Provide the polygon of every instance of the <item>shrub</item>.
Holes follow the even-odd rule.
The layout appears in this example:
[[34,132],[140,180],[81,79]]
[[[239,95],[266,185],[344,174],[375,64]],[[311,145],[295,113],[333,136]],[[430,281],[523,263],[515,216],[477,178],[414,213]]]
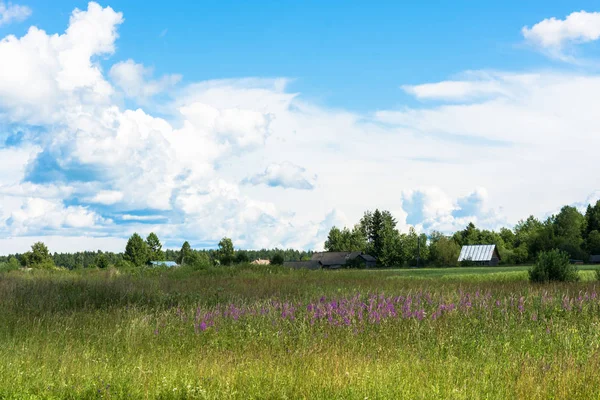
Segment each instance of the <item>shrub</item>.
[[579,277],[577,269],[575,265],[570,264],[569,259],[569,254],[557,249],[546,252],[541,252],[538,257],[537,263],[529,270],[529,278],[531,282],[547,282],[551,281],[570,282],[578,281]]
[[96,258],[96,266],[101,269],[104,269],[109,267],[110,265],[108,258],[103,254],[99,254]]
[[470,259],[464,259],[464,260],[460,262],[460,267],[472,267],[477,266],[477,263],[474,261]]
[[10,257],[8,261],[4,263],[0,263],[0,272],[6,272],[14,270],[18,270],[20,268],[20,264],[18,260],[14,257]]
[[274,265],[283,265],[284,261],[284,258],[282,254],[281,253],[278,253],[274,254],[270,261],[271,264]]
[[194,251],[190,251],[189,255],[187,257],[185,264],[188,267],[193,270],[199,270],[211,268],[212,264],[209,255],[203,252]]
[[120,270],[129,270],[135,268],[135,265],[132,263],[122,258],[121,258],[116,262],[115,267]]
[[239,250],[236,252],[235,261],[238,264],[242,264],[247,263],[249,262],[249,258],[247,252],[242,250]]
[[600,281],[600,268],[598,268],[595,270],[595,274],[596,280]]

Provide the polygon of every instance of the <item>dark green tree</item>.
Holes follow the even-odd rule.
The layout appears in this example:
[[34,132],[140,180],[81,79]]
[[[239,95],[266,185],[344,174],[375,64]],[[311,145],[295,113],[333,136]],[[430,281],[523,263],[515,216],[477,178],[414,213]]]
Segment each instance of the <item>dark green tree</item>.
[[384,249],[384,231],[383,233],[385,227],[384,222],[383,215],[377,208],[372,216],[371,223],[369,230],[368,238],[371,245],[373,255],[377,258],[380,259]]
[[277,253],[273,255],[274,256],[270,259],[270,263],[273,265],[283,265],[284,261],[284,258],[282,254],[281,253]]
[[231,239],[224,237],[219,243],[218,256],[219,262],[220,260],[221,265],[231,265],[234,259],[235,252],[233,244]]
[[185,241],[182,246],[176,261],[179,265],[185,265],[188,263],[191,252],[192,252],[191,247],[188,241]]
[[351,232],[347,227],[341,230],[336,227],[332,227],[324,246],[325,250],[334,252],[349,251],[365,251],[367,246],[366,239],[362,231],[359,227],[355,227]]
[[593,205],[588,205],[585,215],[586,225],[585,224],[586,232],[586,236],[593,231],[600,231],[600,199]]
[[249,258],[247,252],[243,250],[237,250],[235,256],[235,262],[238,264],[242,264],[247,263],[249,262]]
[[506,248],[511,249],[513,249],[515,243],[516,237],[513,231],[510,229],[503,227],[500,230],[500,236],[502,239]]
[[400,235],[396,228],[396,220],[389,211],[381,211],[377,209],[373,212],[367,211],[361,219],[359,224],[354,230],[363,237],[366,242],[363,251],[377,258],[377,261],[380,266],[399,266],[403,264],[404,259]]
[[21,264],[24,266],[36,269],[51,269],[56,267],[53,260],[46,245],[42,242],[37,242],[32,245],[31,249],[32,250],[22,255]]
[[148,247],[148,257],[150,261],[164,261],[165,259],[164,253],[162,250],[162,245],[157,235],[153,231],[146,237],[146,243]]
[[431,255],[431,263],[438,267],[450,267],[457,266],[458,258],[460,251],[460,246],[451,238],[444,236],[442,236],[432,241],[430,249]]
[[108,259],[105,254],[100,253],[96,258],[96,266],[99,268],[104,269],[109,267],[110,263]]
[[588,234],[585,245],[586,249],[589,254],[595,255],[599,255],[600,253],[600,232],[597,230],[593,230]]
[[146,264],[149,260],[149,251],[147,245],[139,234],[135,233],[128,240],[123,258],[137,267],[140,267]]

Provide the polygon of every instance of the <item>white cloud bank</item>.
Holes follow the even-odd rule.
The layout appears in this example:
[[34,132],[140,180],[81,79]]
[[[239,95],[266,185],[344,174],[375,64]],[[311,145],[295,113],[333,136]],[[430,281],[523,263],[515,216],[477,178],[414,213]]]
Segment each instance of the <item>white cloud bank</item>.
[[571,13],[563,20],[554,17],[545,19],[534,25],[530,28],[526,26],[522,28],[522,33],[527,42],[543,50],[547,51],[553,56],[566,60],[572,59],[564,53],[565,47],[574,44],[584,43],[598,40],[600,37],[600,12],[592,12],[580,11]]
[[157,80],[148,79],[153,75],[153,69],[144,66],[129,59],[129,60],[115,64],[111,68],[109,74],[117,86],[121,88],[128,97],[144,99],[158,94],[176,85],[182,79],[181,75],[176,74],[166,75]]
[[[0,143],[4,143],[6,126],[28,133],[16,144],[0,146],[0,153],[7,162],[0,165],[0,235],[12,238],[0,243],[0,252],[12,241],[19,250],[25,237],[62,237],[61,249],[77,250],[92,243],[114,246],[136,230],[144,235],[154,230],[169,246],[180,246],[184,240],[209,246],[224,236],[232,237],[236,246],[248,248],[274,247],[321,248],[330,226],[356,223],[364,210],[377,207],[393,211],[403,229],[410,224],[422,229],[455,230],[472,221],[488,229],[584,199],[600,187],[599,177],[590,165],[600,145],[600,115],[595,108],[600,100],[600,75],[577,73],[519,73],[479,71],[466,74],[459,79],[404,87],[405,91],[420,99],[438,100],[439,106],[378,111],[367,115],[316,106],[287,91],[286,80],[253,78],[199,82],[176,88],[172,75],[154,80],[146,67],[132,60],[114,64],[107,77],[93,59],[113,54],[123,16],[114,10],[91,2],[86,11],[74,10],[65,34],[51,35],[33,26],[23,37],[8,36],[0,41],[0,59],[11,57],[13,64],[0,63]],[[119,105],[123,95],[150,105],[149,109],[161,109],[161,118],[144,109],[129,109]],[[153,95],[165,91],[169,100],[153,100]]]
[[273,187],[278,187],[305,190],[310,190],[315,187],[316,177],[307,175],[306,169],[288,162],[281,163],[274,163],[268,166],[264,172],[245,179],[243,182],[249,184],[257,185],[264,184]]

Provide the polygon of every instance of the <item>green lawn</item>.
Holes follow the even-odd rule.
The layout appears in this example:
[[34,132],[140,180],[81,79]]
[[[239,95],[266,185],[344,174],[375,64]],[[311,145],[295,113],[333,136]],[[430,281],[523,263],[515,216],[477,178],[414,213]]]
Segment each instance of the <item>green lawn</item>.
[[27,272],[17,271],[0,275],[0,399],[73,398],[249,399],[276,398],[344,399],[441,398],[464,399],[548,398],[587,399],[600,397],[600,290],[591,267],[581,268],[582,282],[567,284],[531,285],[526,281],[527,268],[517,267],[360,271],[292,271],[271,267],[244,267],[209,271],[161,270],[127,273],[117,271]]

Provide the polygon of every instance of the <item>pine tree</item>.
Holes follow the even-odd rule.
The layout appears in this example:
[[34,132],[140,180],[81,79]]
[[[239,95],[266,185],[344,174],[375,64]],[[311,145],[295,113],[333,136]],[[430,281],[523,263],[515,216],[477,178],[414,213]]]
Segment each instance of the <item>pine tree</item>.
[[148,247],[149,253],[149,259],[152,261],[164,261],[165,259],[164,253],[162,250],[162,245],[158,237],[155,233],[151,232],[146,239],[146,243]]
[[125,260],[130,262],[136,266],[140,267],[146,264],[149,260],[148,256],[149,256],[148,246],[144,241],[141,236],[136,233],[134,233],[129,239],[126,246],[124,257]]
[[185,241],[182,246],[177,261],[179,265],[185,265],[187,261],[190,261],[191,249],[191,247],[188,241]]

